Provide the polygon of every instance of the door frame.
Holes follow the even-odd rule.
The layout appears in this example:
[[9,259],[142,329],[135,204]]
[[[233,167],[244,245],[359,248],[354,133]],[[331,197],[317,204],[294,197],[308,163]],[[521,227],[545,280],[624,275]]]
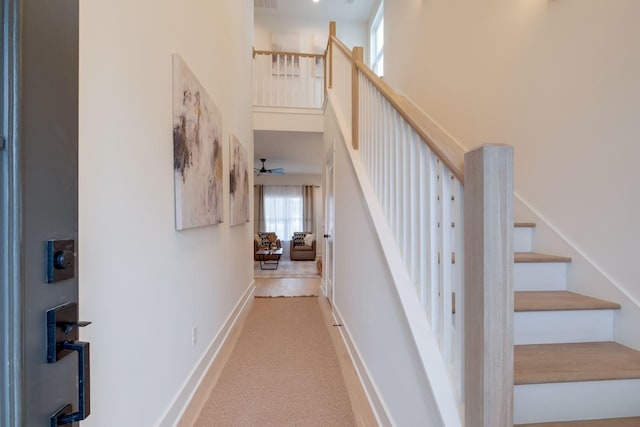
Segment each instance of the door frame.
[[[324,167],[325,175],[325,181],[324,185],[325,191],[325,198],[324,202],[325,210],[324,215],[325,223],[324,230],[325,236],[329,236],[325,240],[324,248],[323,277],[325,281],[325,295],[332,307],[334,303],[335,287],[335,248],[333,243],[335,228],[335,140],[333,140],[325,157]],[[333,200],[331,208],[328,203],[330,193]],[[329,211],[332,208],[334,210],[330,215]],[[330,219],[334,224],[329,224]]]
[[18,426],[23,425],[23,407],[24,403],[23,376],[23,316],[24,294],[22,284],[24,275],[21,257],[23,250],[23,229],[21,216],[23,183],[22,158],[19,112],[21,103],[20,61],[20,0],[6,0],[1,11],[2,25],[2,115],[1,119],[3,140],[0,144],[0,157],[2,166],[0,181],[0,191],[2,195],[0,199],[0,295],[1,321],[0,338],[2,343],[0,357],[2,365],[0,369],[0,405],[2,416],[0,424]]

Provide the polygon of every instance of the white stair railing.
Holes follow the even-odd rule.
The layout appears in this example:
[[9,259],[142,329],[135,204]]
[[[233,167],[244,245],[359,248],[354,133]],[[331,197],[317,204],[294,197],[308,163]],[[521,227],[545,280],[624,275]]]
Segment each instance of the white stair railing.
[[[343,131],[348,134],[381,208],[420,304],[424,310],[426,322],[437,338],[439,349],[464,416],[466,427],[512,425],[513,385],[512,317],[513,311],[512,265],[513,255],[511,236],[513,223],[512,202],[512,150],[507,146],[486,145],[468,153],[414,106],[396,93],[362,62],[362,48],[349,49],[336,38],[335,23],[331,23],[327,52],[321,55],[280,52],[254,51],[254,106],[321,108],[326,97],[325,90],[331,90],[331,98],[343,115]],[[447,419],[462,419],[462,413],[454,415],[447,414]],[[442,402],[448,409],[453,405]]]
[[360,136],[359,145],[361,158],[395,238],[418,298],[424,307],[431,326],[438,338],[442,355],[448,366],[460,399],[462,399],[463,339],[461,315],[459,302],[463,297],[461,260],[463,256],[463,191],[462,184],[453,171],[438,156],[365,75],[359,71],[359,101],[360,107],[359,122]]
[[325,88],[325,54],[296,53],[263,51],[254,50],[253,81],[253,102],[255,106],[301,108],[322,108],[324,102]]
[[[442,357],[449,370],[449,376],[463,411],[466,426],[512,425],[513,362],[512,345],[513,290],[511,272],[513,257],[511,236],[513,223],[512,150],[506,146],[486,145],[468,153],[414,106],[398,95],[362,62],[362,48],[347,49],[335,36],[335,25],[330,28],[329,70],[332,98],[342,112],[353,147],[357,151],[385,216],[418,298],[425,311],[430,327],[437,337]],[[473,172],[465,186],[465,161]],[[469,208],[465,210],[466,199],[471,200]]]

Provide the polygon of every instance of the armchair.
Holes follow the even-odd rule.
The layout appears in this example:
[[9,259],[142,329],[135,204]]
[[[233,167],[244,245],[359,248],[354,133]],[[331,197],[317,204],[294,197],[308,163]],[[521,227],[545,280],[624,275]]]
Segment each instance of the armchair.
[[[269,249],[271,245],[271,241],[272,239],[275,244],[276,248],[280,249],[282,247],[280,239],[279,240],[274,232],[261,232],[256,234],[254,238],[254,260],[257,261],[272,260],[276,260],[280,258],[280,255],[262,255],[258,256],[257,251],[261,249]],[[271,240],[268,238],[271,236]]]
[[305,260],[314,261],[316,257],[316,243],[315,234],[308,232],[295,232],[290,242],[290,256],[291,260]]

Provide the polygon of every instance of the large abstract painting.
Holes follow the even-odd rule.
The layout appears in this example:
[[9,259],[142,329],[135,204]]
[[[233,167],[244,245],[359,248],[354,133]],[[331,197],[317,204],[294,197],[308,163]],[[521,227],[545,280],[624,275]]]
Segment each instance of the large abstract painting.
[[173,54],[173,133],[176,228],[179,230],[212,224],[217,224],[223,222],[223,171],[221,137],[222,116],[220,112],[203,87],[179,55]]
[[250,222],[249,201],[249,181],[248,158],[247,152],[238,139],[232,134],[230,140],[230,225],[232,226]]

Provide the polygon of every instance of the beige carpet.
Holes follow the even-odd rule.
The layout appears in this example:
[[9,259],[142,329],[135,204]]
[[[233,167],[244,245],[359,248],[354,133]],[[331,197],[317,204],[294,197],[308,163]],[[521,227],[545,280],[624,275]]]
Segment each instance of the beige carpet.
[[290,297],[313,296],[318,296],[321,294],[320,283],[320,278],[255,278],[255,297],[259,298],[264,297]]
[[337,357],[316,297],[288,298],[256,298],[231,356],[201,413],[195,426],[356,426],[349,398]]
[[300,278],[319,278],[321,276],[317,269],[316,261],[294,261],[282,259],[279,263],[277,270],[261,270],[259,261],[254,261],[254,278],[285,278],[289,277]]

